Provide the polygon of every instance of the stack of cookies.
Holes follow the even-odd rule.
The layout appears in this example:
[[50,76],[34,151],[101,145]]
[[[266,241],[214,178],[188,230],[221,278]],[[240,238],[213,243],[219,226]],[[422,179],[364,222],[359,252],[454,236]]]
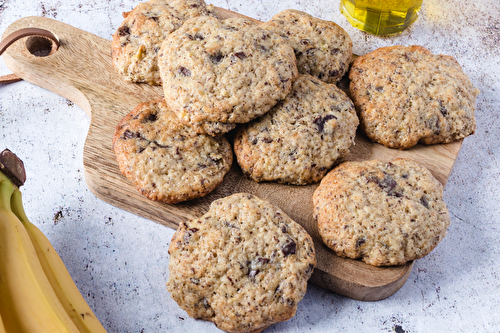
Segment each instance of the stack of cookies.
[[[358,132],[389,148],[410,149],[418,143],[431,144],[453,142],[475,132],[474,108],[477,91],[454,58],[435,54],[420,46],[397,46],[381,48],[352,61],[352,43],[348,34],[336,24],[296,10],[285,10],[263,24],[244,18],[220,19],[214,7],[199,0],[151,0],[124,14],[125,19],[113,36],[113,65],[126,81],[163,86],[164,98],[140,104],[119,122],[113,138],[113,146],[121,172],[149,199],[173,204],[207,195],[222,182],[233,161],[233,152],[244,175],[255,181],[299,185],[320,183],[313,196],[315,218],[323,242],[341,257],[358,259],[375,266],[400,265],[427,255],[443,238],[449,225],[448,211],[442,197],[444,188],[425,167],[411,160],[344,162],[332,170],[349,152]],[[252,195],[240,193],[215,201],[204,216],[180,224],[170,244],[170,277],[167,285],[172,297],[190,316],[211,321],[227,332],[258,332],[274,323],[291,318],[304,294],[316,261],[312,239],[303,228],[270,203]],[[349,96],[335,85],[349,72]],[[232,143],[224,136],[231,132]]]
[[[227,150],[228,142],[223,136],[237,127],[234,152],[244,174],[256,181],[274,181],[287,184],[303,185],[318,182],[337,161],[346,156],[354,141],[359,121],[352,101],[335,85],[347,72],[352,56],[352,42],[347,33],[335,23],[319,19],[297,10],[283,11],[261,26],[248,19],[240,18],[218,19],[213,6],[207,6],[202,0],[176,1],[151,0],[124,14],[125,19],[113,36],[113,64],[127,81],[162,85],[165,97],[160,101],[144,102],[123,119],[116,129],[113,144],[121,172],[130,179],[143,194],[153,200],[175,203],[204,196],[221,183],[232,162]],[[170,140],[173,132],[185,138],[187,132],[193,143],[188,146],[184,140]]]

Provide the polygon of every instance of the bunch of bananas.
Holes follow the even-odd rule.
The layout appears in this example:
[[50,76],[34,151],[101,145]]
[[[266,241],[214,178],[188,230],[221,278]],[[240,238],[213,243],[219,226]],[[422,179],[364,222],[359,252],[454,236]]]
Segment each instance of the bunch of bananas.
[[7,332],[21,333],[26,332],[34,333],[39,332],[47,333],[56,332],[106,332],[82,296],[61,259],[43,233],[33,224],[28,219],[23,209],[22,196],[17,185],[7,175],[4,168],[0,168],[0,333]]

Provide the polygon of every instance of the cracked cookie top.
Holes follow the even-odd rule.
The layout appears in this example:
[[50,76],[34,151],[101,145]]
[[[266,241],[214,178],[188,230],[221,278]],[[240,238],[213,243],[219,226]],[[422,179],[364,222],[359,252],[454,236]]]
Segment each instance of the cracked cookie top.
[[281,210],[267,201],[250,194],[240,193],[214,201],[211,205],[208,212],[202,217],[181,223],[171,241],[169,248],[170,255],[168,289],[173,299],[192,317],[212,321],[218,328],[228,332],[259,332],[272,324],[287,320],[294,316],[298,304],[306,293],[307,283],[316,263],[315,252],[312,240],[308,233]]
[[232,150],[228,141],[222,136],[216,138],[194,132],[190,127],[182,124],[168,106],[163,99],[141,104],[123,118],[117,126],[113,138],[113,147],[120,170],[137,188],[141,193],[150,199],[170,203],[176,203],[204,196],[216,188],[223,180],[224,176],[229,170],[232,163]]
[[298,79],[294,82],[292,90],[286,98],[275,106],[265,115],[241,127],[236,133],[234,143],[234,150],[239,164],[244,174],[256,181],[274,181],[291,184],[302,185],[319,181],[336,162],[348,153],[349,147],[353,144],[359,122],[352,102],[343,91],[332,84],[328,84],[310,75],[300,75]]
[[198,17],[186,21],[182,27],[168,36],[162,45],[159,56],[159,65],[164,91],[165,99],[183,122],[191,125],[197,132],[218,135],[229,131],[238,123],[244,123],[264,114],[289,93],[293,82],[298,76],[295,57],[292,47],[279,35],[258,26],[248,19],[236,18],[220,20],[210,17]]
[[357,259],[376,266],[400,265],[412,260],[418,259],[430,253],[444,237],[450,222],[447,208],[443,200],[443,187],[425,167],[411,160],[400,158],[388,163],[376,160],[359,162],[344,162],[325,176],[313,196],[314,216],[318,224],[318,230],[325,244],[342,257]]
[[279,34],[287,40],[294,49],[297,61],[297,65],[299,73],[312,75],[328,83],[337,83],[344,75],[348,70],[352,55],[352,42],[350,37],[347,32],[334,22],[320,19],[304,12],[292,9],[287,9],[275,15],[267,22],[261,26]]
[[419,142],[424,144],[447,143],[461,139],[474,133],[476,126],[474,114],[476,96],[480,93],[473,85],[454,57],[443,55],[435,55],[422,46],[392,46],[378,49],[355,60],[349,73],[351,97],[359,114],[361,126],[369,138],[388,147],[403,149],[411,148]]
[[162,42],[170,33],[178,29],[189,18],[200,16],[216,16],[213,5],[207,6],[203,0],[150,0],[136,6],[132,11],[123,13],[124,20],[112,37],[112,53],[113,65],[126,81],[133,82],[142,82],[154,85],[161,85],[161,80],[157,62],[158,52]]

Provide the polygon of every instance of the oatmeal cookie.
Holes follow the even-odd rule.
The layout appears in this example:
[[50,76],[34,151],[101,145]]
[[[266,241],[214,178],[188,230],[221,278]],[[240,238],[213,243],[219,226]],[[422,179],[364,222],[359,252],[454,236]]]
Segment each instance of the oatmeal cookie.
[[227,132],[238,123],[245,123],[264,114],[280,100],[285,98],[298,74],[293,50],[284,39],[277,34],[259,27],[248,19],[234,18],[220,20],[210,17],[197,17],[189,20],[179,29],[168,36],[162,45],[159,56],[159,66],[166,100],[183,122],[191,125],[197,132],[217,135]]
[[313,195],[314,215],[318,223],[318,230],[325,244],[342,257],[357,259],[376,266],[400,265],[412,260],[418,259],[430,253],[444,237],[450,222],[448,211],[443,200],[443,187],[425,167],[409,159],[397,159],[389,163],[376,160],[359,162],[345,162],[327,174]]
[[188,126],[181,124],[163,99],[141,104],[123,118],[117,126],[113,138],[113,147],[120,170],[127,178],[131,180],[140,192],[150,199],[170,203],[176,203],[204,196],[216,188],[223,180],[224,175],[228,172],[232,163],[232,149],[228,141],[222,136],[216,138],[206,135],[196,133]]
[[294,316],[298,304],[306,293],[307,283],[316,263],[315,252],[312,239],[308,233],[281,210],[268,202],[250,194],[241,193],[217,200],[212,203],[208,212],[202,217],[181,223],[174,235],[169,246],[170,261],[167,287],[172,297],[189,316],[211,321],[219,328],[228,332],[259,332],[272,324],[287,320]]
[[115,69],[129,82],[143,82],[155,85],[161,85],[161,80],[157,63],[157,56],[162,42],[168,34],[176,30],[189,18],[200,16],[216,16],[213,5],[207,6],[203,0],[150,0],[136,6],[132,11],[123,13],[124,20],[112,37],[112,58]]
[[297,65],[299,73],[312,75],[328,83],[336,83],[347,73],[352,56],[352,42],[350,37],[347,32],[334,22],[324,20],[314,17],[307,13],[292,9],[288,9],[279,13],[274,16],[267,22],[263,24],[264,28],[271,30],[279,34],[287,40],[294,49],[297,60]]
[[357,127],[359,122],[352,102],[343,91],[332,84],[328,84],[310,75],[300,75],[294,83],[292,90],[286,98],[275,106],[265,115],[241,127],[236,134],[234,142],[234,148],[237,160],[244,174],[256,181],[274,181],[291,184],[302,185],[319,181],[336,162],[348,153],[349,147],[353,144]]
[[422,46],[392,46],[378,49],[355,60],[349,74],[351,96],[358,111],[362,128],[369,138],[388,147],[403,149],[411,148],[419,142],[424,144],[447,143],[461,139],[474,133],[476,126],[474,114],[476,96],[480,93],[473,85],[458,63],[453,57],[445,55],[435,55]]

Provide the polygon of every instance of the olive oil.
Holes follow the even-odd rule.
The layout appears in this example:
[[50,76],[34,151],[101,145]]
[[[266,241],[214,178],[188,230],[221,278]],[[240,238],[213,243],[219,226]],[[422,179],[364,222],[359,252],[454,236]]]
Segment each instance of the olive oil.
[[410,25],[417,19],[423,0],[340,0],[340,9],[343,14],[353,26],[361,30],[377,35],[388,35],[400,33]]

